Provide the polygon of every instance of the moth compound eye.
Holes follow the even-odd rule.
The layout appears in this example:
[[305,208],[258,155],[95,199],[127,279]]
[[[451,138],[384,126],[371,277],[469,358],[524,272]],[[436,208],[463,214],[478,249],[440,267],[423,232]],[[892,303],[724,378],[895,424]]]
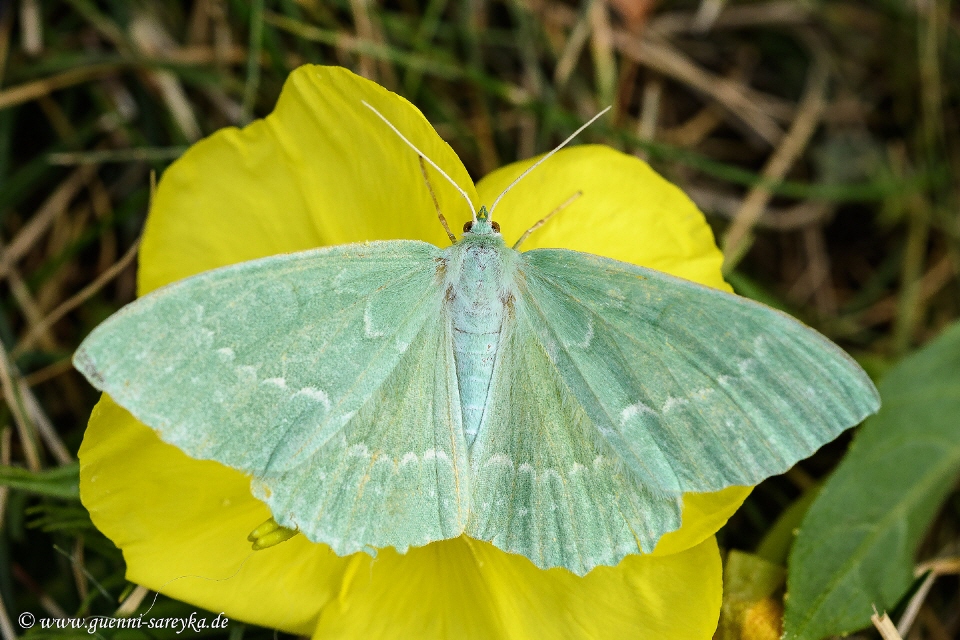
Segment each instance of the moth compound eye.
[[472,228],[473,222],[469,221],[464,224],[463,228],[463,232],[470,232]]
[[500,233],[500,226],[498,222],[494,221],[491,223],[492,227],[495,232]]

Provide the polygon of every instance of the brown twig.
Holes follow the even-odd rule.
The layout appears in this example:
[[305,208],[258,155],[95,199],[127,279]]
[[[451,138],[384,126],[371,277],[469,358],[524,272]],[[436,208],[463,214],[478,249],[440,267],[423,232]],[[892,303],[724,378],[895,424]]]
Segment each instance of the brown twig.
[[[12,460],[11,450],[12,438],[12,430],[7,424],[0,426],[0,464],[7,466],[11,464]],[[4,485],[0,487],[0,528],[4,528],[6,521],[6,509],[10,488]]]
[[60,619],[68,617],[66,612],[23,567],[18,564],[14,563],[11,568],[11,573],[14,579],[25,587],[36,599],[41,608],[51,617]]
[[909,632],[937,576],[937,573],[931,571],[926,577],[910,599],[906,608],[901,616],[896,628],[898,632],[901,636],[906,636]]
[[70,202],[82,188],[86,186],[95,174],[97,169],[96,165],[84,165],[73,171],[44,202],[38,210],[31,216],[29,221],[0,253],[0,278],[5,278],[11,266],[29,252],[41,236],[50,226],[66,209]]
[[591,52],[594,65],[594,76],[599,100],[604,106],[614,103],[617,73],[616,64],[613,48],[613,31],[610,21],[609,11],[604,0],[593,0],[588,10],[588,17],[591,31],[590,44]]
[[818,314],[822,317],[833,316],[836,312],[836,299],[830,279],[830,261],[823,234],[823,228],[819,225],[808,225],[802,229],[803,244],[807,257],[806,271],[790,292],[790,296],[798,301],[804,301],[809,297],[813,295]]
[[920,609],[918,619],[926,632],[929,640],[956,640],[956,635],[951,633],[945,625],[936,615],[929,605],[925,604]]
[[[660,117],[660,111],[663,89],[663,81],[658,77],[653,77],[644,82],[640,115],[638,120],[636,133],[638,138],[651,143],[655,138]],[[642,159],[646,160],[646,153],[641,150],[636,155]]]
[[39,5],[37,0],[21,0],[20,5],[21,47],[28,56],[34,57],[40,55],[43,51],[43,24]]
[[[810,21],[810,9],[795,0],[775,0],[770,2],[751,3],[742,5],[730,3],[726,4],[723,9],[712,21],[710,25],[711,30],[726,29],[736,29],[774,25],[780,26],[805,24]],[[669,35],[697,31],[697,12],[667,12],[657,16],[649,22],[648,29],[663,35]]]
[[13,21],[13,13],[8,2],[8,5],[0,5],[0,84],[2,84],[3,76],[7,66],[7,58],[9,53],[10,39]]
[[[144,72],[144,76],[155,88],[166,105],[172,117],[188,140],[193,141],[199,139],[202,133],[191,103],[176,75],[171,72],[158,70]],[[145,13],[137,13],[129,26],[131,39],[142,52],[148,55],[161,55],[166,51],[177,48],[172,38],[163,28],[157,19]]]
[[0,636],[2,636],[3,640],[16,640],[17,636],[11,621],[1,594],[0,595]]
[[880,614],[874,608],[874,613],[871,617],[871,621],[874,625],[884,640],[903,640],[896,628],[886,613]]
[[751,189],[726,233],[722,244],[725,257],[724,271],[728,273],[739,263],[750,243],[750,234],[773,195],[768,185],[782,180],[797,159],[804,151],[819,123],[826,104],[826,96],[830,75],[823,50],[815,45],[809,48],[813,54],[813,61],[803,96],[798,107],[797,115],[784,138],[766,163],[761,173],[763,181]]
[[700,0],[700,4],[692,19],[692,30],[696,33],[702,34],[710,30],[723,10],[726,0]]
[[149,592],[147,588],[141,585],[137,585],[129,595],[123,601],[114,613],[114,617],[129,617],[135,612]]
[[[7,280],[12,294],[24,317],[29,328],[34,330],[42,320],[42,312],[32,294],[15,267],[10,267],[7,272]],[[51,350],[56,349],[56,343],[52,335],[46,330],[39,330],[36,339],[44,349]]]
[[64,444],[55,428],[39,403],[26,381],[22,377],[17,380],[18,390],[28,415],[32,421],[48,450],[57,460],[59,464],[64,465],[72,463],[74,458]]
[[555,67],[553,79],[555,90],[560,91],[564,88],[572,74],[590,36],[590,23],[588,14],[585,13],[579,16],[568,36],[564,47]]
[[[754,226],[760,228],[782,231],[798,230],[813,224],[823,223],[829,218],[835,208],[831,203],[818,201],[805,201],[793,206],[783,208],[768,206],[762,211]],[[702,211],[733,219],[742,204],[742,200],[734,195],[719,192],[703,187],[685,186],[684,190]]]
[[77,592],[81,601],[86,601],[88,592],[88,585],[86,579],[84,564],[84,546],[82,537],[76,537],[74,545],[74,552],[73,556],[75,560],[71,565]]
[[640,38],[626,32],[618,31],[615,35],[615,43],[621,53],[644,65],[680,82],[718,102],[771,146],[778,144],[783,136],[783,130],[769,111],[778,111],[785,116],[785,111],[778,108],[742,83],[709,73],[668,44]]
[[[349,4],[353,14],[357,37],[361,40],[368,41],[380,46],[384,45],[386,41],[382,31],[370,13],[370,0],[350,0]],[[389,62],[383,59],[375,60],[361,53],[359,59],[361,74],[368,78],[376,80],[388,87],[396,87],[398,83],[394,71]]]
[[104,63],[71,69],[49,77],[29,82],[0,91],[0,110],[20,104],[48,95],[54,91],[113,74],[130,64],[114,64]]
[[[615,29],[613,33],[613,44],[620,53],[638,63],[674,79],[715,100],[757,133],[762,139],[774,146],[784,134],[777,121],[779,119],[789,120],[793,115],[793,109],[782,100],[768,96],[735,80],[721,77],[706,71],[666,42],[642,37],[627,30]],[[541,0],[524,0],[530,9],[545,19],[567,27],[573,27],[577,20],[576,13],[568,7],[556,4],[549,4]]]
[[938,575],[946,575],[953,574],[960,575],[960,557],[949,557],[945,558],[937,558],[919,564],[914,571],[914,575],[918,577],[929,571]]
[[32,471],[39,471],[41,467],[39,451],[35,437],[36,427],[29,419],[22,403],[22,398],[18,396],[18,390],[15,378],[16,373],[5,349],[0,344],[0,384],[3,396],[13,417],[18,429],[21,445],[25,455],[28,469]]
[[201,44],[207,41],[210,33],[211,19],[211,11],[210,0],[196,0],[192,5],[190,13],[187,19],[186,36],[186,42],[193,45]]
[[[919,294],[916,300],[917,304],[925,304],[953,279],[956,272],[954,263],[949,255],[945,255],[932,267],[926,272],[920,282]],[[864,311],[858,319],[859,326],[866,328],[890,321],[896,317],[898,310],[898,299],[894,296],[890,296],[879,301]]]
[[185,151],[186,147],[176,146],[172,147],[145,147],[121,149],[106,149],[91,151],[53,153],[47,156],[49,164],[64,166],[109,163],[121,163],[143,161],[172,160],[178,158]]
[[721,108],[715,103],[708,103],[694,115],[680,125],[661,131],[660,139],[669,144],[688,148],[697,146],[713,132],[724,120]]
[[24,376],[24,382],[31,388],[48,381],[73,369],[71,358],[67,357],[60,360],[38,370]]
[[32,327],[11,352],[12,357],[17,357],[31,347],[36,339],[66,315],[90,298],[131,264],[137,253],[140,242],[139,238],[116,263],[102,273],[93,281],[76,294],[62,303],[42,320]]
[[69,464],[73,459],[27,384],[16,369],[5,349],[0,344],[0,385],[5,400],[17,426],[28,469],[38,472],[41,468],[40,453],[35,435],[39,435],[47,445],[48,449],[61,464]]

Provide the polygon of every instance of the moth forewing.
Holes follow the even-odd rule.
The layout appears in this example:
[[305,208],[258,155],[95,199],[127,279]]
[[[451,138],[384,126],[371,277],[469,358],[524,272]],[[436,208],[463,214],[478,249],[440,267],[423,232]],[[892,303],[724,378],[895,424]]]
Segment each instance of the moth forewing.
[[255,492],[270,507],[278,523],[345,554],[371,547],[393,546],[400,549],[458,535],[465,527],[467,506],[466,456],[448,327],[442,322],[443,282],[437,277],[443,251],[418,241],[389,241],[340,246],[267,258],[201,274],[145,296],[99,326],[82,344],[73,362],[98,387],[169,442],[195,458],[212,459],[250,474]]
[[[640,475],[644,482],[657,481],[665,491],[714,491],[730,485],[749,485],[785,470],[879,408],[879,397],[870,379],[849,356],[818,333],[783,314],[743,298],[648,269],[567,250],[535,250],[525,254],[528,274],[526,291],[544,329],[564,356],[560,374],[602,433],[608,436],[628,466],[642,465],[657,471]],[[588,344],[582,322],[564,321],[584,313],[592,320]]]

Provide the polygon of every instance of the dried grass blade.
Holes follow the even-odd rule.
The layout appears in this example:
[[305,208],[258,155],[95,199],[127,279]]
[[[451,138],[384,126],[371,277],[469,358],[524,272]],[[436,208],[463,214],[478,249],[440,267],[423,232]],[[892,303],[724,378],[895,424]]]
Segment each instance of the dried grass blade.
[[76,294],[62,303],[41,321],[32,327],[12,352],[13,357],[17,357],[32,346],[34,342],[64,316],[91,297],[109,282],[127,268],[137,254],[140,242],[139,238],[116,263],[102,273],[93,281]]
[[97,167],[93,165],[84,165],[72,172],[56,189],[30,218],[28,222],[0,254],[0,278],[5,278],[11,266],[28,253],[37,241],[56,219],[60,215],[65,211],[70,202],[82,188],[86,186],[96,173]]

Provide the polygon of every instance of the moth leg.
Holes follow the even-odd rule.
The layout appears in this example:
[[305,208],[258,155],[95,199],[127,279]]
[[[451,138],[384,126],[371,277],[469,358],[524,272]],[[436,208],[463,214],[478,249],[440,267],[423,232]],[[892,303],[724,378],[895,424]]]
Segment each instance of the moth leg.
[[260,550],[275,546],[293,537],[300,532],[296,529],[292,529],[281,526],[271,517],[252,531],[248,536],[248,540],[253,543],[252,546],[253,550]]
[[427,187],[436,209],[438,217],[452,244],[456,244],[457,241],[440,209],[438,201],[429,179],[426,169],[426,165],[423,156],[418,155],[419,164]]
[[571,204],[577,199],[583,195],[583,191],[578,191],[552,211],[529,228],[518,240],[512,247],[516,251],[529,235],[542,226],[551,218],[558,213]]

